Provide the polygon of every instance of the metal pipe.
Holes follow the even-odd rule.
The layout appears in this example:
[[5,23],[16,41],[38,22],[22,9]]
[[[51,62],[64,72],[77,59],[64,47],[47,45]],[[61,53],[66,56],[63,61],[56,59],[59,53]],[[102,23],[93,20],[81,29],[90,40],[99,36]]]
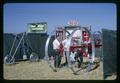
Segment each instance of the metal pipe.
[[11,56],[12,51],[16,40],[17,39],[17,35],[16,35],[12,45],[12,47],[9,54]]
[[29,45],[32,50],[34,49],[32,47],[30,41],[28,38],[28,33],[26,33],[26,38]]
[[21,42],[24,37],[25,33],[23,33],[23,35],[15,51],[13,55],[11,61],[10,59],[10,63],[13,59],[16,53],[19,46]]
[[[54,30],[49,36],[46,41],[45,48],[45,55],[44,59],[47,60],[48,63],[51,69],[56,70],[51,64],[49,61],[48,56],[49,58],[48,53],[48,46],[53,33],[56,31]],[[69,39],[70,37],[70,43],[72,38],[72,37],[75,32],[76,31],[81,29],[81,27],[80,27],[76,29],[71,33]],[[72,68],[74,67],[68,67],[75,73],[73,74],[77,74],[77,72]],[[85,30],[90,33],[86,28],[82,28]]]
[[95,47],[93,35],[91,33],[91,37],[92,49],[92,64],[94,62],[95,52]]

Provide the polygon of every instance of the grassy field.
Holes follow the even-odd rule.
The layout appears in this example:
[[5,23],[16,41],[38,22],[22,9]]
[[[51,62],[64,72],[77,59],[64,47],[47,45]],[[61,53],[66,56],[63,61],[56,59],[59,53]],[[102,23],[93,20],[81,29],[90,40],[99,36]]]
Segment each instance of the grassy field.
[[[52,80],[59,80],[57,79],[62,80],[103,80],[103,66],[102,62],[98,63],[101,65],[97,66],[99,67],[87,73],[82,74],[78,75],[74,75],[70,68],[65,67],[61,68],[60,68],[58,72],[53,72],[53,71],[49,66],[47,62],[48,61],[42,60],[38,61],[40,62],[34,62],[26,61],[16,62],[16,63],[12,65],[8,65],[4,64],[4,74],[3,72],[4,76],[4,79],[11,80],[49,80],[47,79]],[[109,79],[111,79],[110,77]]]

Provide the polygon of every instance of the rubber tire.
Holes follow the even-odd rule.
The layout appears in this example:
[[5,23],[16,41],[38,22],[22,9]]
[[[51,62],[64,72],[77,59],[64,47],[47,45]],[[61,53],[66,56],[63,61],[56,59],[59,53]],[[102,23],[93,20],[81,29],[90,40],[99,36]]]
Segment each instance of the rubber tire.
[[30,61],[33,62],[38,62],[39,60],[39,58],[37,54],[36,53],[32,53],[30,56]]
[[[12,60],[12,57],[8,55],[4,57],[4,63],[7,64],[14,64],[15,62],[15,60],[14,57],[12,61],[11,58]],[[10,61],[10,60],[11,60],[11,61]]]

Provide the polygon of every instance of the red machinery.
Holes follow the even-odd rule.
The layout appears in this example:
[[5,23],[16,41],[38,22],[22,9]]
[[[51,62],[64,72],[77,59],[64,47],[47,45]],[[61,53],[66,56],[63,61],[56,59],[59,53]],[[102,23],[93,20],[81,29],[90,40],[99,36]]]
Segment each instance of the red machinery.
[[[71,40],[70,51],[70,52],[74,52],[76,48],[77,49],[82,48],[83,54],[84,57],[88,57],[88,52],[90,52],[91,51],[92,53],[92,49],[91,36],[91,29],[83,27],[78,26],[76,26],[76,28],[80,27],[79,28],[78,30],[74,31],[74,30],[73,28],[74,33],[72,34],[70,34],[72,38]],[[68,31],[63,28],[57,28],[56,33],[56,37],[59,36],[60,36],[60,42],[64,40],[66,36],[66,31],[67,33],[70,31]],[[93,41],[94,41],[95,48],[98,48],[102,46],[100,37],[97,36],[100,35],[100,31],[99,34],[94,33],[92,34],[94,39]],[[63,54],[64,50],[63,46],[61,45],[60,51],[61,49],[61,54]],[[81,33],[81,34],[74,36],[73,36],[75,33],[77,31],[79,32],[77,33]]]

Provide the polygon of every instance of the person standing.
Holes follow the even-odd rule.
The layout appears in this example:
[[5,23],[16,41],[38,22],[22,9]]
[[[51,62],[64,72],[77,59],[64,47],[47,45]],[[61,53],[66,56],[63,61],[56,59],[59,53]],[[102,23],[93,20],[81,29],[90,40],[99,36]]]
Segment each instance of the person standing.
[[69,67],[70,65],[70,50],[69,52],[70,48],[70,39],[68,35],[67,38],[65,40],[64,39],[62,43],[64,47],[65,58],[66,60],[65,65],[66,63]]
[[53,41],[53,45],[54,55],[54,65],[55,67],[59,67],[61,62],[60,49],[59,51],[60,47],[59,37],[58,37]]
[[89,61],[87,70],[88,72],[92,70],[92,68],[94,61],[94,56],[92,54],[92,44],[90,42],[88,45],[88,51],[89,57]]

